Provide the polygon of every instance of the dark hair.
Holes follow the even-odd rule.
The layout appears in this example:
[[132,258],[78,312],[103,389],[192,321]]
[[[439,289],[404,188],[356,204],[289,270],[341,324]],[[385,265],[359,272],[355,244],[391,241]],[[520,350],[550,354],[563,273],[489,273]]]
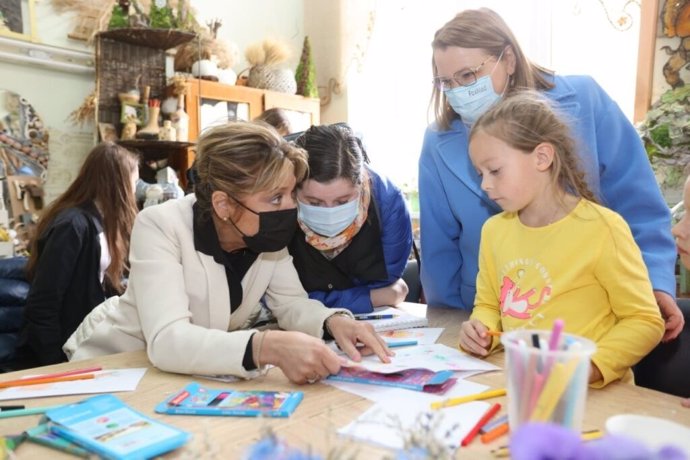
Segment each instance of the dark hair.
[[38,240],[47,230],[58,215],[66,209],[84,206],[88,203],[94,203],[102,218],[103,228],[111,258],[111,262],[105,274],[106,282],[120,293],[123,289],[122,279],[127,266],[127,260],[131,231],[137,212],[136,200],[132,182],[132,176],[139,166],[139,157],[125,148],[111,142],[104,142],[94,147],[87,156],[76,178],[67,189],[52,203],[43,212],[37,226],[35,237],[32,241],[30,255],[27,267],[27,276],[32,280],[38,261]]
[[[497,58],[509,47],[515,57],[515,70],[510,80],[509,86],[506,91],[506,96],[517,89],[536,89],[541,90],[553,88],[553,84],[547,78],[551,71],[532,62],[525,56],[511,30],[502,18],[495,12],[487,7],[473,10],[466,10],[459,13],[436,32],[431,45],[433,50],[439,49],[443,50],[449,47],[472,48],[479,48],[484,50],[489,54]],[[441,130],[449,130],[451,121],[459,116],[447,102],[444,94],[434,86],[430,103],[433,106],[437,124]],[[432,70],[434,78],[439,75],[432,55]]]
[[355,185],[361,184],[364,159],[366,154],[360,141],[347,124],[339,123],[340,124],[312,126],[295,140],[295,144],[305,149],[308,154],[309,173],[307,179],[312,179],[320,183],[326,183],[339,178],[346,178]]
[[564,191],[571,193],[596,203],[598,201],[585,180],[585,175],[579,164],[579,157],[576,151],[576,143],[567,124],[554,108],[551,102],[537,91],[523,90],[512,94],[493,106],[482,115],[473,126],[470,135],[470,141],[478,132],[482,131],[504,142],[513,148],[530,154],[541,143],[551,144],[555,151],[551,171],[551,181]]
[[194,190],[202,216],[209,217],[212,208],[211,197],[213,191],[222,191],[237,199],[254,193],[273,189],[283,182],[288,174],[293,175],[299,183],[306,175],[307,167],[306,153],[301,149],[286,141],[273,129],[263,123],[245,122],[232,122],[225,125],[217,126],[205,131],[197,142],[197,157],[195,162],[196,180]]
[[285,136],[291,133],[291,126],[286,111],[280,108],[271,108],[263,112],[257,117],[252,120],[255,121],[261,121],[266,123],[276,129],[281,136]]

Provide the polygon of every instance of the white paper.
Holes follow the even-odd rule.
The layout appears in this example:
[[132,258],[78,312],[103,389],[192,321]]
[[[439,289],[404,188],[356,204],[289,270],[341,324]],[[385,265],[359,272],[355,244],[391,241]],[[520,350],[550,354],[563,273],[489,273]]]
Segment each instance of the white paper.
[[440,410],[430,411],[428,405],[415,400],[405,400],[405,403],[377,403],[351,423],[338,430],[339,434],[392,449],[402,449],[405,445],[405,435],[418,434],[424,431],[424,426],[434,427],[433,432],[435,437],[440,440],[451,449],[457,448],[464,437],[487,411],[490,406],[488,402],[476,401],[450,407]]
[[466,396],[479,393],[486,391],[489,387],[486,385],[459,379],[455,384],[442,395],[427,393],[401,388],[378,385],[338,381],[326,379],[321,382],[344,391],[354,394],[373,401],[393,404],[397,402],[413,400],[417,404],[430,408],[431,403],[457,397]]
[[389,343],[394,343],[397,341],[403,341],[416,340],[419,345],[435,344],[438,339],[444,330],[444,328],[438,328],[420,327],[418,328],[413,328],[394,330],[379,332],[379,335],[384,338],[385,341]]
[[0,390],[0,400],[9,400],[56,396],[87,394],[134,391],[147,370],[146,368],[134,368],[130,369],[118,369],[95,371],[95,379],[79,380],[14,387]]
[[480,359],[476,358],[458,350],[441,344],[432,344],[399,348],[394,350],[396,355],[391,358],[391,363],[382,363],[377,356],[366,356],[359,362],[348,360],[346,366],[360,366],[370,371],[382,373],[393,373],[408,369],[428,369],[436,372],[444,370],[463,371],[479,371],[486,372],[500,369],[499,367]]

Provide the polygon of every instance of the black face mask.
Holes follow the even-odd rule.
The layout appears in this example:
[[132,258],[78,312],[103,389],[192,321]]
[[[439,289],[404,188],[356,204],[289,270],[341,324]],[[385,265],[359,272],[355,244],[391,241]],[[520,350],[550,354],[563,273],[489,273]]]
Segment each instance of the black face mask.
[[283,210],[263,212],[255,212],[233,197],[231,197],[234,201],[247,210],[259,216],[259,230],[254,236],[246,236],[230,218],[229,220],[238,232],[243,236],[243,240],[250,250],[257,253],[278,251],[286,247],[292,238],[297,226],[297,208]]

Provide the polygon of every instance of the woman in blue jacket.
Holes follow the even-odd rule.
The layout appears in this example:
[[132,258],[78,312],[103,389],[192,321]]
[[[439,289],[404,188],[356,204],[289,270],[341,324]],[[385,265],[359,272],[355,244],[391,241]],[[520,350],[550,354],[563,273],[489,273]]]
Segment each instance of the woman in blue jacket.
[[297,187],[298,215],[298,228],[289,248],[301,281],[310,298],[317,299],[329,307],[349,308],[354,313],[371,312],[373,307],[398,304],[405,299],[408,289],[401,277],[411,250],[412,240],[410,217],[401,192],[396,186],[363,163],[365,155],[360,142],[346,124],[312,126],[296,140],[296,144],[308,151],[309,177]]
[[559,76],[531,62],[525,57],[514,36],[502,18],[490,9],[464,10],[437,31],[432,43],[434,84],[432,99],[436,120],[426,131],[419,166],[419,175],[422,270],[421,279],[429,305],[471,309],[474,302],[480,232],[484,222],[501,209],[480,190],[480,179],[468,158],[468,133],[473,122],[489,107],[504,95],[526,88],[542,91],[570,121],[574,134],[580,145],[581,158],[590,186],[604,204],[622,215],[630,226],[647,265],[657,302],[666,321],[665,340],[676,337],[683,328],[683,317],[675,302],[675,247],[670,235],[670,212],[662,197],[638,134],[616,104],[592,78],[583,76]]

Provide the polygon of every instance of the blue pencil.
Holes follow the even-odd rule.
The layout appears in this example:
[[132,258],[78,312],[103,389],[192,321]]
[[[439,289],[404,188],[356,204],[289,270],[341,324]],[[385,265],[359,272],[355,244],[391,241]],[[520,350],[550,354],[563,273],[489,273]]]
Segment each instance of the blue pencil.
[[419,345],[417,340],[408,340],[406,341],[398,341],[386,342],[387,346],[390,348]]
[[387,319],[391,319],[395,317],[397,315],[389,314],[373,314],[375,315],[371,315],[357,316],[354,318],[357,320],[374,320]]

